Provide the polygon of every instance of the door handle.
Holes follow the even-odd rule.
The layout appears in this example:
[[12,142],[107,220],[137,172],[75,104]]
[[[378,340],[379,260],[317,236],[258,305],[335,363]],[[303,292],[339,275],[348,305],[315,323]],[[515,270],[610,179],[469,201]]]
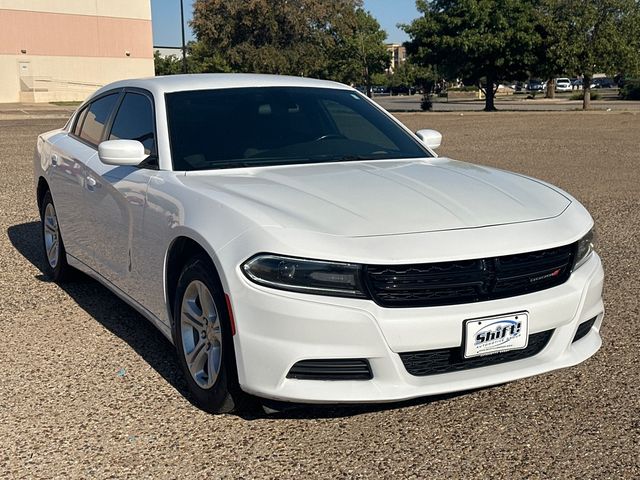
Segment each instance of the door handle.
[[97,186],[97,181],[91,176],[87,176],[86,179],[87,186],[92,188]]
[[57,166],[58,164],[58,158],[57,154],[52,154],[51,157],[51,162],[52,166]]

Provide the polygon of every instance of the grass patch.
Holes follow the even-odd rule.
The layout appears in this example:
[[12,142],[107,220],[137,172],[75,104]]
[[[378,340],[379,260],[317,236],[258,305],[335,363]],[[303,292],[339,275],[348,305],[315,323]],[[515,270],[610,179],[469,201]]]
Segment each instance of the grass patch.
[[[570,100],[583,100],[584,95],[584,91],[579,91],[572,94],[571,95]],[[597,100],[601,99],[601,95],[597,92],[591,91],[591,95],[590,96],[591,100]]]
[[50,103],[57,106],[78,106],[83,102],[81,101],[56,101],[54,102],[48,102]]

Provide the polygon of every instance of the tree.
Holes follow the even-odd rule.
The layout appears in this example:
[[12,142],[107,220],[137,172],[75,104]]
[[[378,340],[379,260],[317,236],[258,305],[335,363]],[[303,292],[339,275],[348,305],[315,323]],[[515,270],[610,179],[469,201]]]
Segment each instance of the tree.
[[321,2],[314,0],[196,0],[191,25],[202,48],[208,56],[232,72],[272,73],[320,77],[327,78],[331,61],[329,53],[335,50],[341,40],[353,25],[353,16],[357,8],[362,4],[361,0],[325,0]]
[[342,36],[336,39],[336,47],[330,55],[329,77],[345,83],[355,83],[365,85],[367,94],[370,98],[374,75],[382,73],[390,66],[391,57],[384,43],[387,36],[386,32],[380,28],[378,21],[368,12],[361,8],[356,8],[352,15],[343,19],[347,27]]
[[[201,42],[191,41],[186,45],[187,57],[187,73],[203,73],[226,72],[230,71],[229,66],[214,52],[210,52],[205,48]],[[159,76],[164,75],[184,74],[182,60],[177,55],[161,56],[159,51],[155,50],[154,55],[155,75]]]
[[541,0],[540,4],[536,10],[538,17],[536,27],[540,35],[541,40],[536,49],[536,62],[531,73],[536,76],[547,80],[546,98],[555,98],[555,79],[558,75],[566,73],[571,53],[567,37],[568,27],[566,23],[558,21],[558,9],[561,8],[557,0]]
[[528,0],[416,0],[416,6],[422,16],[401,27],[408,33],[410,40],[407,45],[408,51],[415,61],[425,66],[430,65],[436,66],[438,70],[451,78],[462,77],[478,83],[485,94],[485,111],[495,111],[494,98],[499,80],[525,79],[535,60],[535,49],[541,38],[536,28],[534,1]]
[[639,41],[640,2],[636,0],[547,0],[549,15],[553,15],[559,34],[556,41],[566,43],[567,53],[565,65],[572,74],[583,76],[583,109],[589,109],[591,99],[590,88],[594,73],[624,71],[637,65],[640,52]]
[[182,72],[182,67],[181,60],[175,55],[171,55],[163,57],[157,49],[154,53],[154,61],[155,75],[157,76],[177,74]]

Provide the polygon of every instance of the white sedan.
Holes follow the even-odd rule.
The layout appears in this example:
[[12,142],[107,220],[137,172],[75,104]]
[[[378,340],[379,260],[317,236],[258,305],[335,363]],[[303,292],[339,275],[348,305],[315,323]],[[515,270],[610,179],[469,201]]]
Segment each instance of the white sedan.
[[568,92],[572,91],[573,87],[570,79],[568,78],[556,78],[555,81],[555,91],[558,92]]
[[250,398],[299,403],[386,402],[489,386],[573,365],[593,355],[601,345],[603,268],[593,248],[593,219],[577,200],[550,184],[521,175],[436,156],[441,136],[430,129],[412,133],[391,115],[351,87],[326,81],[265,75],[215,74],[120,81],[102,88],[77,109],[64,128],[39,135],[34,163],[35,179],[49,276],[63,282],[76,268],[97,279],[150,320],[174,345],[193,398],[208,412],[229,412]]

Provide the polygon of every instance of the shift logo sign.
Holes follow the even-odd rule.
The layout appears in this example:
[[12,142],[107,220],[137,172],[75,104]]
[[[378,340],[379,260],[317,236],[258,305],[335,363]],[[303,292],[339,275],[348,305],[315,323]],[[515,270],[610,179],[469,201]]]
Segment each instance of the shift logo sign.
[[468,321],[466,325],[467,329],[467,338],[465,352],[465,357],[493,353],[526,347],[527,341],[527,322],[528,318],[526,314],[517,314],[508,316],[495,318]]
[[488,325],[482,329],[476,334],[475,343],[477,346],[482,344],[499,345],[507,342],[521,333],[522,329],[522,322],[515,320],[503,320]]

